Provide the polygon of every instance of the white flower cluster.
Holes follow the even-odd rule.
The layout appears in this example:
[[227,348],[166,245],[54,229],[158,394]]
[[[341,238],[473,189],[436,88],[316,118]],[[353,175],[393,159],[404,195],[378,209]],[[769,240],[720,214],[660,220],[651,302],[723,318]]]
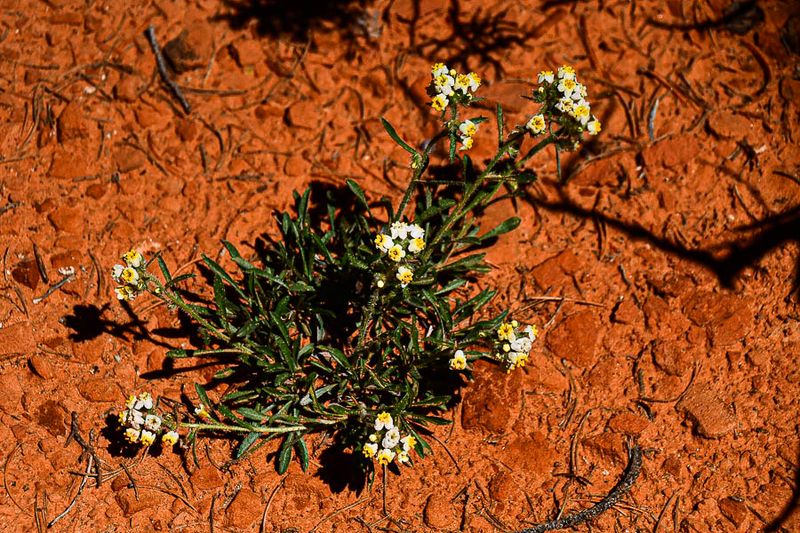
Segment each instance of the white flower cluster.
[[[539,95],[553,103],[553,110],[574,120],[580,131],[586,131],[591,135],[597,135],[601,130],[601,124],[591,112],[591,106],[587,98],[587,90],[585,86],[578,82],[574,68],[568,65],[563,65],[555,74],[551,71],[543,71],[538,74]],[[526,126],[534,135],[542,134],[547,128],[546,120],[544,114],[539,114],[530,119]]]
[[163,421],[161,417],[157,415],[152,396],[145,392],[138,395],[130,395],[126,402],[126,409],[120,412],[118,416],[119,422],[125,429],[125,439],[134,444],[138,443],[145,446],[149,446],[153,444],[160,433],[162,434],[161,440],[164,445],[171,446],[178,442],[179,436],[177,432],[162,425]]
[[362,452],[365,457],[375,459],[381,465],[387,465],[394,461],[401,464],[407,463],[410,459],[409,454],[416,444],[416,438],[410,434],[402,438],[399,429],[395,425],[392,416],[387,412],[381,412],[376,418],[374,425],[375,432],[369,435],[369,441],[363,445]]
[[535,325],[530,325],[520,328],[519,323],[515,320],[501,324],[497,331],[497,335],[498,339],[496,345],[498,351],[497,358],[505,364],[507,373],[514,369],[524,367],[528,360],[533,342],[537,339],[538,332]]
[[143,278],[144,270],[146,265],[143,255],[139,252],[135,250],[131,250],[122,255],[123,265],[116,264],[112,270],[112,279],[120,285],[115,288],[115,293],[118,299],[128,301],[134,300],[145,288],[145,283]]
[[[393,223],[389,229],[389,233],[380,233],[375,237],[374,244],[381,251],[392,261],[396,263],[403,263],[408,253],[417,254],[425,248],[425,231],[421,226],[398,221]],[[404,288],[413,281],[413,270],[404,263],[397,267],[396,277]],[[382,281],[378,285],[382,287]]]
[[471,121],[467,119],[459,125],[459,135],[462,146],[459,150],[468,150],[472,148],[473,142],[473,137],[477,131],[478,125]]
[[432,67],[432,78],[431,91],[432,95],[431,106],[438,111],[444,111],[450,104],[452,100],[461,103],[468,103],[472,100],[472,95],[479,87],[481,83],[480,77],[473,72],[466,74],[458,73],[455,69],[451,69],[442,63],[435,63]]

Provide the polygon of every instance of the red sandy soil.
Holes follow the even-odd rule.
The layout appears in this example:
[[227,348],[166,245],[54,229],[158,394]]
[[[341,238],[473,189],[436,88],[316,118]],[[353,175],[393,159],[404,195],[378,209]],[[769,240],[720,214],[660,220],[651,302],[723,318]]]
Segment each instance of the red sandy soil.
[[[97,487],[91,481],[53,531],[259,531],[323,531],[509,531],[588,506],[613,487],[627,461],[626,443],[636,441],[645,449],[643,472],[628,497],[590,526],[593,531],[757,531],[789,509],[798,490],[799,335],[796,297],[800,194],[798,30],[797,4],[775,1],[726,19],[727,0],[653,2],[379,1],[371,5],[330,3],[327,21],[302,3],[298,18],[208,0],[143,2],[3,1],[0,10],[0,250],[3,254],[3,289],[0,301],[0,439],[3,451],[0,529],[32,532],[64,510],[73,497],[87,463],[75,441],[65,444],[73,410],[84,436],[94,429],[98,457],[112,469],[125,462],[130,472]],[[360,492],[342,488],[345,473],[319,471],[324,443],[317,441],[308,475],[294,463],[284,478],[275,473],[271,446],[224,471],[232,444],[207,439],[198,446],[200,468],[172,453],[137,461],[113,455],[104,420],[130,392],[146,390],[176,398],[210,376],[214,368],[163,374],[166,346],[187,345],[176,316],[146,297],[134,302],[132,316],[114,299],[108,270],[126,248],[161,253],[174,269],[194,261],[201,251],[218,258],[222,238],[249,253],[258,234],[274,231],[271,212],[290,205],[292,192],[313,182],[337,188],[350,176],[361,181],[370,198],[397,197],[408,174],[407,157],[385,136],[378,118],[385,115],[409,140],[431,136],[437,120],[424,95],[431,62],[440,60],[482,74],[486,116],[501,101],[512,125],[526,120],[536,105],[519,97],[531,91],[537,70],[574,63],[605,126],[598,139],[564,165],[569,184],[557,186],[552,152],[534,159],[541,180],[526,200],[497,206],[484,215],[488,225],[516,209],[525,222],[490,253],[497,270],[480,283],[503,288],[499,303],[544,329],[531,366],[510,375],[481,364],[460,405],[447,414],[455,424],[436,430],[435,455],[388,479],[384,518],[382,483]],[[186,115],[158,78],[144,31],[152,23],[162,46],[186,30],[180,83],[193,110]],[[474,158],[490,156],[497,133],[484,124],[475,142]],[[34,304],[69,266],[76,279]],[[781,521],[784,531],[800,531],[800,510]]]

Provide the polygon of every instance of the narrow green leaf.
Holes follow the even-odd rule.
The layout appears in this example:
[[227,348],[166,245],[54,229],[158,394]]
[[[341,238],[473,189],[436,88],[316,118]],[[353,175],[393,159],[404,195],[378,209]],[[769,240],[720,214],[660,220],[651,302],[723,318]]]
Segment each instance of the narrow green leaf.
[[254,444],[260,435],[260,433],[256,432],[251,432],[247,434],[238,447],[235,453],[235,456],[237,459],[242,457],[245,452]]
[[370,208],[363,190],[355,181],[351,179],[347,179],[346,184],[355,195],[364,207],[369,211]]
[[156,258],[160,269],[163,275],[165,280],[165,284],[169,284],[172,279],[171,275],[161,255],[158,255]]
[[208,412],[211,413],[212,411],[212,404],[205,390],[201,384],[195,383],[194,385],[200,401]]
[[496,110],[496,115],[498,131],[498,147],[502,146],[504,137],[504,115],[502,107],[500,103],[497,103]]
[[299,438],[295,444],[295,451],[300,461],[303,472],[308,472],[309,462],[309,454],[308,449],[303,439]]
[[518,217],[511,217],[503,222],[493,229],[480,237],[481,240],[484,241],[514,230],[520,225],[521,219]]
[[277,472],[282,475],[288,470],[289,464],[292,458],[293,446],[293,433],[285,437],[279,451],[277,461]]
[[417,152],[413,148],[400,138],[396,131],[390,123],[385,118],[381,117],[381,122],[389,135],[396,143],[411,154],[413,155],[417,155]]

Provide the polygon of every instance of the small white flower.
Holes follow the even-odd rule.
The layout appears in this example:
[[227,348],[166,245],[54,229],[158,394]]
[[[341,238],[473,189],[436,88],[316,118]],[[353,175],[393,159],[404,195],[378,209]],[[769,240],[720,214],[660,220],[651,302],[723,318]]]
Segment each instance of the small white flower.
[[386,432],[382,441],[382,447],[391,449],[395,447],[400,441],[400,435],[398,427],[394,427]]
[[417,253],[423,250],[425,246],[424,240],[420,238],[415,238],[410,240],[408,247],[409,252],[413,253]]
[[442,63],[435,63],[432,67],[432,76],[435,78],[444,75],[448,74],[450,69],[446,65]]
[[170,446],[176,444],[179,439],[179,433],[173,430],[166,433],[162,436],[162,441],[165,445]]
[[407,226],[408,233],[412,239],[424,239],[425,233],[424,229],[420,226],[416,224],[412,224]]
[[394,239],[399,239],[403,240],[407,238],[409,230],[409,225],[403,222],[398,221],[393,223],[390,228],[391,238]]
[[153,401],[152,396],[148,393],[141,393],[138,397],[136,402],[134,408],[138,410],[148,410],[152,409],[153,405]]
[[558,91],[562,93],[566,98],[571,98],[577,87],[577,83],[573,79],[565,78],[560,80],[557,86]]
[[587,124],[587,130],[590,135],[597,135],[601,130],[601,123],[596,119],[593,120]]
[[449,365],[452,370],[463,370],[466,368],[467,364],[466,356],[462,350],[457,350],[454,354],[453,358],[450,358]]
[[122,273],[125,268],[125,266],[117,264],[112,269],[112,279],[117,283],[122,283],[121,279]]
[[396,276],[401,283],[401,287],[405,288],[409,284],[413,281],[413,271],[409,268],[405,266],[399,266]]
[[540,134],[545,131],[546,127],[546,120],[542,114],[537,114],[530,119],[526,125],[527,128],[535,135]]
[[127,418],[127,422],[130,427],[136,429],[141,429],[144,424],[145,420],[144,416],[139,410],[131,409]]
[[409,457],[408,453],[406,451],[402,451],[398,453],[396,458],[398,463],[402,464],[408,462],[410,458]]
[[156,438],[156,434],[152,432],[146,430],[142,430],[141,434],[140,439],[141,444],[145,446],[149,446],[153,444]]
[[362,451],[365,457],[369,457],[370,458],[374,457],[377,453],[378,449],[378,445],[374,443],[367,443],[363,445]]
[[379,431],[383,429],[389,430],[394,427],[392,416],[387,412],[381,412],[376,418],[374,426],[376,431]]
[[161,426],[162,420],[157,415],[149,414],[145,417],[144,426],[149,431],[157,432]]
[[558,79],[566,79],[575,80],[575,71],[573,67],[565,65],[558,69]]
[[412,435],[408,435],[400,439],[401,444],[402,442],[403,450],[408,453],[417,443],[417,439]]
[[551,71],[543,71],[538,74],[538,83],[541,84],[545,82],[549,84],[549,83],[553,83],[554,79],[554,73]]
[[381,251],[387,252],[395,244],[390,236],[383,234],[378,234],[375,239],[375,244]]
[[522,332],[526,334],[531,342],[535,341],[537,337],[537,330],[536,326],[528,325],[524,328],[523,328]]

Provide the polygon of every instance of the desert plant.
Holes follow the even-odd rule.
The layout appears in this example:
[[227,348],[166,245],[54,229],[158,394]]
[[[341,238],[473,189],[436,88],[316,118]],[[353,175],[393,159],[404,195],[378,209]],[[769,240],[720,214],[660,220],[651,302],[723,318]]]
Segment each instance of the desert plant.
[[[209,357],[226,365],[212,380],[234,384],[226,395],[212,401],[206,385],[195,384],[199,404],[194,411],[173,409],[169,427],[186,432],[183,443],[192,444],[200,432],[240,435],[235,457],[242,457],[270,439],[282,439],[277,458],[278,471],[285,472],[294,454],[307,469],[309,453],[305,437],[313,432],[328,432],[339,445],[362,452],[364,473],[374,473],[373,459],[381,465],[413,464],[412,448],[420,458],[430,449],[425,437],[430,425],[449,423],[440,416],[470,373],[470,362],[480,358],[494,361],[510,372],[525,365],[537,333],[534,325],[522,325],[504,312],[490,317],[485,310],[497,291],[477,288],[471,282],[490,269],[483,250],[521,223],[513,216],[488,231],[480,231],[479,216],[490,204],[521,194],[537,177],[525,165],[533,156],[552,143],[557,152],[575,149],[585,133],[597,134],[601,125],[591,114],[584,86],[578,83],[571,67],[540,73],[532,99],[541,104],[541,112],[507,133],[501,106],[496,106],[497,153],[479,169],[467,154],[485,117],[464,117],[474,103],[481,81],[475,73],[462,74],[436,63],[428,89],[432,107],[441,113],[442,129],[419,149],[407,143],[385,119],[381,120],[389,136],[409,154],[410,180],[396,210],[386,197],[371,203],[356,181],[347,180],[351,203],[346,206],[330,193],[324,198],[312,198],[311,190],[294,194],[294,213],[276,213],[279,236],[256,257],[243,257],[232,243],[222,242],[238,272],[233,274],[208,256],[202,257],[212,285],[207,299],[190,298],[180,282],[192,275],[173,276],[161,255],[146,263],[140,252],[128,251],[113,272],[119,299],[129,300],[146,291],[192,318],[203,335],[204,349],[169,351],[170,357]],[[449,143],[449,175],[446,180],[428,176],[432,151],[439,142]],[[534,140],[523,154],[520,150],[527,136]],[[148,270],[152,262],[159,264],[160,276]],[[135,441],[135,430],[127,426],[128,438]]]

